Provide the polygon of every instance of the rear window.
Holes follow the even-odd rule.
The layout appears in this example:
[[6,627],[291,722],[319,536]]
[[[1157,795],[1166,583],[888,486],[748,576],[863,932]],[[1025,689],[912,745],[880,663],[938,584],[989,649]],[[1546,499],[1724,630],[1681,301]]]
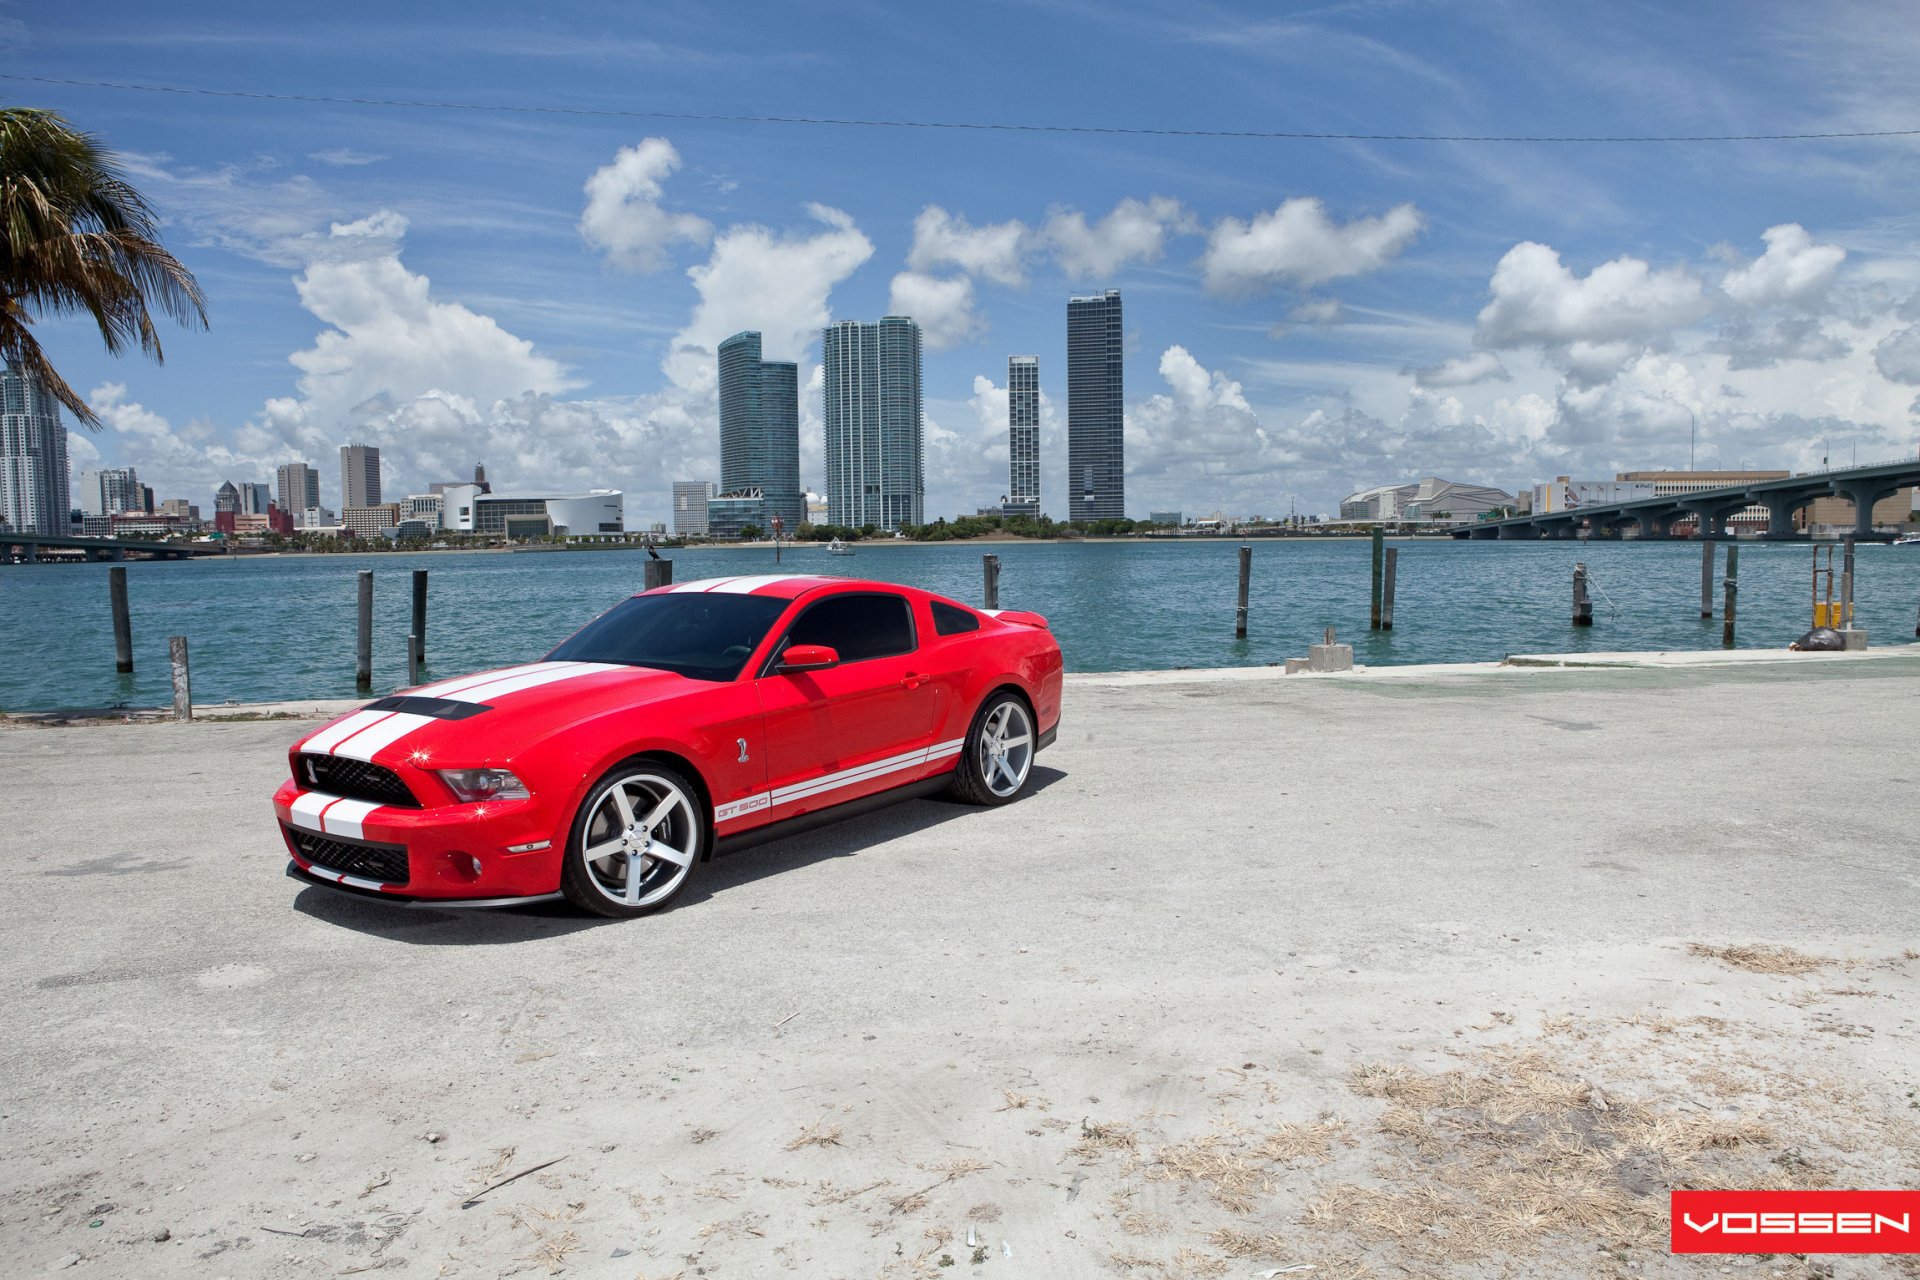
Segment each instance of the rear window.
[[842,663],[909,653],[916,647],[910,607],[904,597],[882,594],[844,594],[825,599],[809,607],[789,630],[785,645],[826,645],[836,650]]
[[630,598],[606,612],[548,654],[546,660],[596,662],[655,668],[701,680],[730,681],[736,676],[790,602],[777,598],[703,592],[640,595]]
[[931,605],[936,634],[944,636],[976,631],[980,628],[979,618],[969,610],[935,600]]

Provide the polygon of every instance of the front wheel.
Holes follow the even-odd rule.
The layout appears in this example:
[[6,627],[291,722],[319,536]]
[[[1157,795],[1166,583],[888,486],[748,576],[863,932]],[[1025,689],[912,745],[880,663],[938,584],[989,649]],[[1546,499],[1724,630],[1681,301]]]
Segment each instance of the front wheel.
[[664,908],[684,889],[711,838],[696,788],[673,767],[639,759],[614,767],[592,787],[572,827],[561,878],[561,891],[576,907],[603,916],[619,918],[641,916]]
[[1015,693],[1003,690],[990,697],[977,713],[965,741],[952,786],[954,795],[965,802],[982,805],[1003,805],[1019,796],[1029,779],[1035,752],[1036,736],[1032,716],[1025,701]]

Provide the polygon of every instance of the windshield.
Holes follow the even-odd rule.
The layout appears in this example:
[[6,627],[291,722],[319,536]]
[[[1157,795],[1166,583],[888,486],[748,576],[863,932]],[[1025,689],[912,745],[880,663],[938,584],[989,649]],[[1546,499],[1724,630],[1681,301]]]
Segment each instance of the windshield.
[[790,602],[784,599],[704,592],[633,596],[594,620],[547,655],[548,661],[580,661],[619,664],[661,669],[699,680],[731,681]]

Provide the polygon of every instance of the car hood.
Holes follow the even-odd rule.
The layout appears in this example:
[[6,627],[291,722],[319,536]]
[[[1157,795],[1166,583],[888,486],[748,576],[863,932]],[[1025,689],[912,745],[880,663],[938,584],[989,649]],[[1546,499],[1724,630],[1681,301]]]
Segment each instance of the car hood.
[[676,674],[651,668],[580,662],[541,662],[477,673],[408,690],[378,700],[326,726],[296,744],[294,750],[387,764],[403,759],[421,762],[436,758],[458,768],[508,758],[519,744],[605,710],[635,707],[683,694],[700,684]]

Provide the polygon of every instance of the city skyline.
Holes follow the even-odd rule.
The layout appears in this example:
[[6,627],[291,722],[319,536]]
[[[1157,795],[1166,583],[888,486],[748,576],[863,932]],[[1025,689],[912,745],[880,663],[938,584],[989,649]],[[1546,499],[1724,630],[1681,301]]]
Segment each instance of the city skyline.
[[17,531],[50,534],[66,533],[72,500],[67,435],[56,403],[39,379],[25,374],[11,364],[0,365],[0,524]]
[[741,495],[757,490],[761,504],[760,525],[778,518],[786,531],[796,529],[806,515],[799,466],[799,402],[796,365],[792,362],[762,360],[761,333],[752,330],[739,332],[720,343],[717,354],[721,495]]
[[909,316],[887,315],[876,323],[841,321],[827,327],[822,338],[824,391],[825,489],[829,524],[856,527],[871,525],[889,532],[924,523],[924,430],[920,326]]

